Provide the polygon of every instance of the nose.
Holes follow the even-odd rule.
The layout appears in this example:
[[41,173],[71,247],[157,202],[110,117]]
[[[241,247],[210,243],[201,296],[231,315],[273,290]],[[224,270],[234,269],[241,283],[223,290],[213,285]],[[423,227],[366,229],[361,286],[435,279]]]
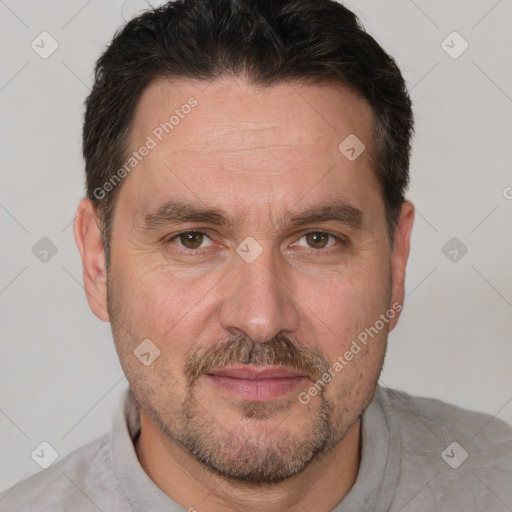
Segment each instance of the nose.
[[296,331],[299,326],[299,316],[296,306],[296,299],[283,271],[279,269],[274,260],[270,250],[266,250],[254,262],[248,263],[241,258],[236,258],[233,269],[223,284],[222,299],[219,314],[220,325],[233,335],[244,334],[255,342],[263,343],[268,341],[282,331],[288,333]]

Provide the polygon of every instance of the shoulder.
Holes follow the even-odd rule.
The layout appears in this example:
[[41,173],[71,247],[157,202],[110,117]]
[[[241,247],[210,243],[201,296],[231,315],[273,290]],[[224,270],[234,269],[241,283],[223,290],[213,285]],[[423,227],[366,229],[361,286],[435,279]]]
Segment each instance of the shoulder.
[[451,438],[458,435],[462,439],[468,440],[468,446],[488,448],[493,445],[512,443],[512,426],[495,416],[462,408],[440,400],[432,398],[413,396],[405,392],[392,389],[379,387],[376,393],[378,399],[381,403],[387,416],[391,414],[405,427],[410,426],[415,428],[405,432],[410,434],[413,439],[418,434],[423,438],[425,433],[425,429],[435,436],[447,436]]
[[0,493],[0,512],[11,512],[15,510],[19,512],[54,512],[68,510],[81,511],[101,509],[106,511],[111,509],[102,507],[98,500],[104,501],[106,496],[111,500],[117,500],[110,444],[110,433],[105,435],[76,450],[48,468],[20,482],[14,486]]
[[395,505],[400,504],[397,510],[414,497],[440,509],[462,510],[461,506],[474,510],[502,510],[503,502],[512,507],[512,426],[496,417],[484,413],[468,410],[433,398],[417,397],[401,391],[379,387],[376,392],[376,399],[382,407],[393,441],[397,447],[400,470]]

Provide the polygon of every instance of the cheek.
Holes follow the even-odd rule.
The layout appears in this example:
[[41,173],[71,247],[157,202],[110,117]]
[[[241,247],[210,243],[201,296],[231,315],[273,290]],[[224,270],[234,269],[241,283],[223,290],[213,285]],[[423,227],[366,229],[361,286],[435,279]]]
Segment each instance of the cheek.
[[162,352],[172,353],[171,362],[180,361],[193,350],[197,340],[201,339],[201,333],[215,308],[213,304],[215,297],[215,286],[221,277],[213,272],[193,281],[182,279],[173,271],[150,263],[138,264],[128,262],[119,266],[122,272],[115,272],[112,281],[112,289],[121,319],[128,323],[137,339],[149,338],[155,342]]
[[[389,322],[382,322],[381,317],[388,309],[388,302],[390,282],[390,273],[365,273],[357,279],[331,283],[322,295],[317,293],[315,316],[309,316],[318,327],[316,332],[318,343],[329,360],[330,368],[329,373],[321,378],[326,382],[325,398],[339,402],[341,412],[348,415],[356,405],[362,408],[373,392],[382,368],[386,347]],[[329,325],[329,329],[323,328],[322,324]],[[314,318],[321,318],[322,322]]]
[[390,272],[388,268],[380,265],[362,265],[357,268],[353,267],[345,272],[340,272],[332,275],[330,279],[321,281],[309,281],[303,284],[303,292],[296,295],[301,296],[306,296],[310,299],[304,301],[308,306],[302,311],[306,317],[317,326],[317,334],[323,336],[319,340],[327,353],[336,356],[344,351],[346,345],[356,338],[358,334],[374,324],[387,309],[390,289]]
[[[205,337],[202,333],[204,326],[204,306],[208,290],[208,283],[196,283],[191,287],[170,279],[165,271],[154,272],[149,270],[138,272],[126,265],[122,274],[112,272],[111,287],[112,297],[115,308],[116,322],[112,324],[115,342],[123,369],[133,389],[139,391],[139,399],[146,401],[149,396],[155,404],[161,399],[163,387],[172,389],[172,395],[177,402],[184,399],[185,383],[183,373],[183,368],[186,359],[194,349],[197,341]],[[144,353],[149,352],[151,358],[158,353],[154,360],[147,366],[135,356],[142,353],[142,343],[146,343]],[[145,340],[151,340],[149,346]]]

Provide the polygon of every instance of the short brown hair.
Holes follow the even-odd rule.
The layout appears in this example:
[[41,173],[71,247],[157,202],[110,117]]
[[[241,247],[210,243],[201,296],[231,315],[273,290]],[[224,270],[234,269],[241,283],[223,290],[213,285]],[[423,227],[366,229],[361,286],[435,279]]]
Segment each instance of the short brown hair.
[[83,151],[86,167],[87,195],[97,208],[108,261],[111,228],[115,203],[121,184],[98,197],[98,192],[113,177],[126,160],[129,150],[127,142],[137,102],[143,90],[152,81],[158,78],[213,80],[223,76],[240,76],[254,84],[270,86],[282,81],[304,81],[310,83],[320,83],[334,80],[350,87],[370,103],[375,117],[373,170],[381,185],[390,240],[392,245],[394,230],[409,178],[410,143],[413,132],[413,117],[410,100],[404,80],[395,62],[364,29],[355,15],[339,3],[329,0],[184,0],[171,2],[160,8],[149,11],[127,23],[115,36],[110,45],[97,62],[93,89],[86,101],[86,110],[83,129]]

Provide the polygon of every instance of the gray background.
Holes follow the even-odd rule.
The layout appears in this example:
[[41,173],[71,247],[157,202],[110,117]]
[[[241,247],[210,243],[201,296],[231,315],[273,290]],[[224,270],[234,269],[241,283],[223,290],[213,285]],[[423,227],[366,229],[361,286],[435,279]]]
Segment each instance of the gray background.
[[[512,158],[511,129],[512,107],[512,0],[365,0],[345,2],[360,15],[366,27],[397,60],[409,85],[417,117],[409,197],[418,208],[406,285],[407,298],[402,318],[392,336],[381,383],[416,394],[435,397],[486,412],[512,422],[512,275],[511,270]],[[40,470],[30,455],[43,440],[49,442],[61,457],[110,428],[112,408],[126,384],[111,339],[110,327],[95,318],[89,310],[82,287],[81,264],[70,227],[77,204],[83,193],[83,166],[80,143],[83,102],[89,91],[95,61],[124,19],[131,17],[144,2],[85,0],[62,1],[0,0],[2,59],[0,86],[2,160],[0,195],[0,222],[1,230],[0,305],[2,332],[0,367],[0,490]],[[40,33],[48,31],[60,46],[45,60],[30,47],[33,40],[42,47]],[[32,249],[42,237],[50,239],[58,251],[41,262]],[[457,31],[470,46],[456,58],[464,42],[453,33]],[[460,240],[443,252],[443,247],[453,236]],[[469,251],[462,256],[461,242]]]

